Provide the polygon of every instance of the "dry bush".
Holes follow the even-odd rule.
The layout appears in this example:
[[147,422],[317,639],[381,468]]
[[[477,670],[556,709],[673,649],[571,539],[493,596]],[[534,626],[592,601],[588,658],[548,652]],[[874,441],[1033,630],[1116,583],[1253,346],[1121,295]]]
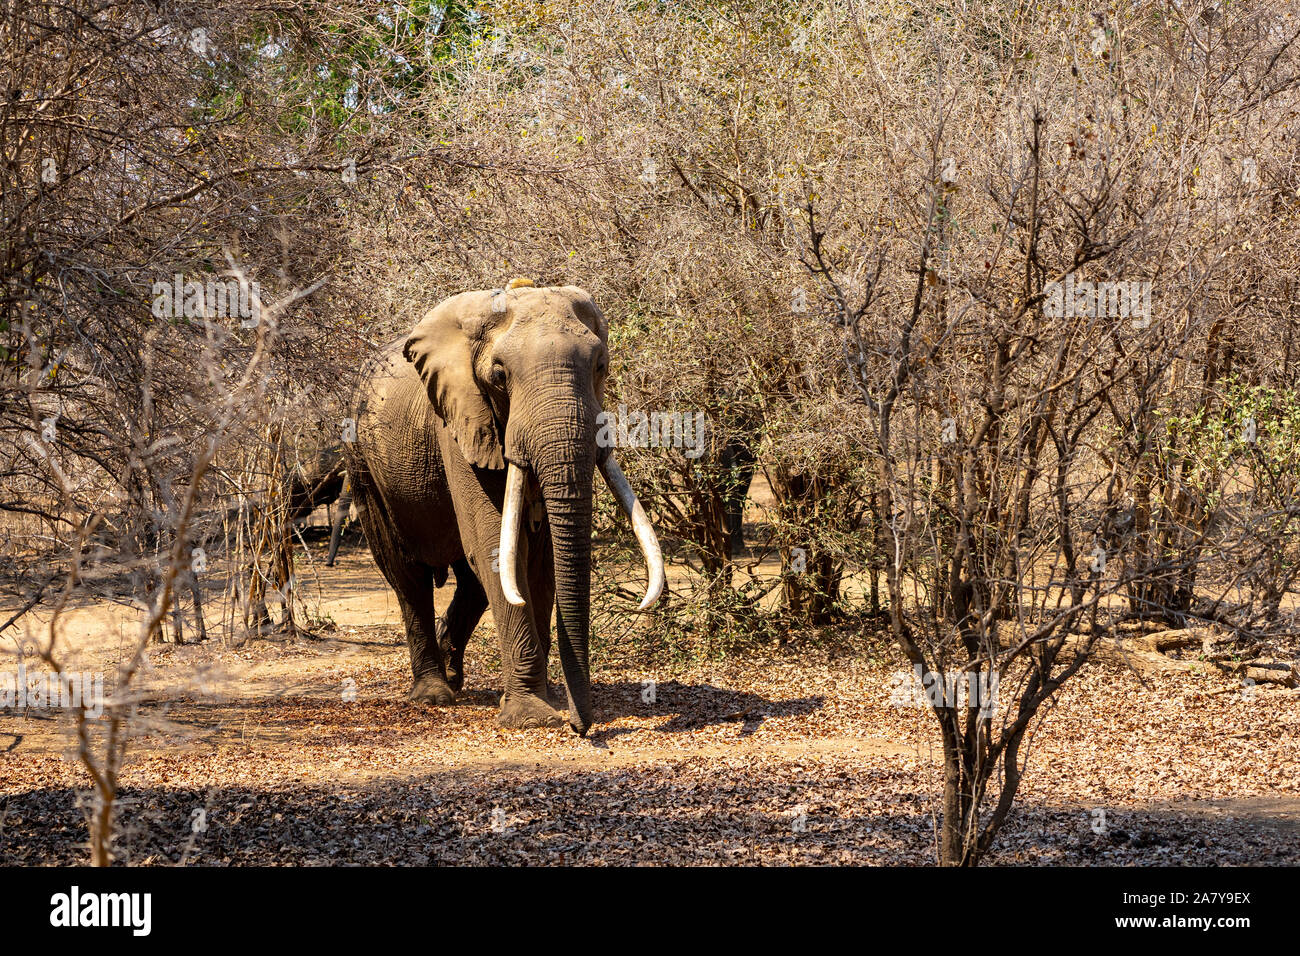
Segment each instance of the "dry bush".
[[[497,7],[509,25],[471,94],[476,145],[545,168],[543,195],[474,183],[472,217],[492,234],[504,268],[525,262],[551,280],[587,272],[626,315],[617,392],[672,408],[718,408],[720,394],[751,394],[763,432],[761,464],[781,505],[767,533],[782,548],[815,541],[815,585],[785,588],[784,614],[824,621],[845,565],[885,571],[893,637],[922,672],[1000,680],[1013,701],[995,716],[939,699],[933,708],[944,735],[947,771],[942,861],[977,862],[1006,816],[1024,765],[1019,745],[1041,706],[1085,659],[1090,640],[1126,614],[1187,622],[1202,569],[1238,560],[1278,583],[1286,549],[1267,548],[1273,567],[1207,539],[1225,470],[1191,454],[1174,423],[1214,411],[1232,374],[1265,384],[1287,374],[1294,321],[1281,253],[1294,213],[1292,117],[1297,63],[1285,5],[1249,4],[1195,15],[1168,3],[1130,3],[1102,14],[973,3],[901,10],[875,4],[826,4],[798,12],[777,4],[739,3],[651,11],[589,7],[552,14]],[[676,455],[628,453],[632,468],[657,491],[658,512],[702,553],[699,615],[755,606],[712,585],[719,579],[744,592],[708,534],[699,488]],[[1151,283],[1151,312],[1050,306],[1051,289],[1064,282]],[[1253,527],[1285,535],[1290,502]]]
[[[702,453],[652,445],[619,451],[682,569],[669,604],[650,619],[632,618],[628,596],[611,593],[603,626],[635,654],[720,653],[834,627],[851,634],[876,610],[919,673],[1000,686],[998,707],[927,697],[945,741],[945,812],[936,852],[942,863],[978,863],[1008,813],[1027,759],[1021,746],[1040,709],[1122,617],[1217,623],[1248,648],[1294,636],[1297,409],[1295,329],[1297,34],[1286,3],[1244,2],[1224,9],[1142,0],[1091,11],[967,1],[919,7],[888,3],[530,4],[171,8],[13,2],[6,10],[0,114],[5,242],[1,431],[6,582],[19,607],[50,599],[58,581],[166,610],[199,542],[225,557],[227,637],[262,626],[265,593],[284,593],[284,624],[294,628],[292,503],[313,462],[341,441],[348,391],[364,358],[446,294],[523,277],[587,287],[612,317],[610,406],[707,417]],[[151,287],[176,275],[253,280],[276,309],[272,328],[210,315],[153,316]],[[725,514],[740,447],[754,454],[776,501],[742,555],[733,555]],[[1053,298],[1064,282],[1150,283],[1150,312],[1135,314]],[[601,562],[619,563],[624,526],[607,507]],[[81,570],[86,548],[106,569],[102,580]],[[849,600],[845,582],[863,575],[866,598]],[[246,413],[222,425],[232,394]],[[252,366],[258,373],[242,392],[231,382]]]

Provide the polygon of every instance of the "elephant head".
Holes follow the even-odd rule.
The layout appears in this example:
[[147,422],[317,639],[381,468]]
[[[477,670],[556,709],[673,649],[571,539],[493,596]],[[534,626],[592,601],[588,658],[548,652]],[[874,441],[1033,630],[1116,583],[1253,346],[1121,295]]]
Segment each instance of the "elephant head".
[[570,723],[583,734],[591,723],[589,660],[591,535],[593,480],[597,468],[631,520],[647,561],[649,582],[642,610],[657,600],[664,586],[663,560],[653,529],[610,450],[597,446],[598,421],[608,369],[607,320],[588,294],[575,286],[541,288],[517,279],[507,290],[465,292],[440,303],[419,322],[405,343],[404,356],[414,365],[426,387],[430,401],[466,460],[478,469],[507,470],[499,553],[500,584],[510,604],[524,605],[516,574],[525,495],[539,493],[549,520],[554,559],[557,636],[569,704]]

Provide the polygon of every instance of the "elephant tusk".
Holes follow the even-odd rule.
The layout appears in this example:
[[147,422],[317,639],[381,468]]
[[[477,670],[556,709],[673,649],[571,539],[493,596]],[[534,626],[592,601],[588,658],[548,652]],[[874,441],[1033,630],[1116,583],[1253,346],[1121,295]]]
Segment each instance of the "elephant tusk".
[[499,569],[500,581],[505,598],[512,605],[521,606],[526,603],[518,588],[516,574],[519,532],[522,516],[525,472],[516,465],[510,462],[508,469],[499,548]]
[[612,454],[599,466],[606,483],[631,521],[635,535],[643,553],[647,564],[648,582],[646,594],[638,609],[644,611],[654,604],[662,594],[665,586],[665,571],[661,549],[650,520]]

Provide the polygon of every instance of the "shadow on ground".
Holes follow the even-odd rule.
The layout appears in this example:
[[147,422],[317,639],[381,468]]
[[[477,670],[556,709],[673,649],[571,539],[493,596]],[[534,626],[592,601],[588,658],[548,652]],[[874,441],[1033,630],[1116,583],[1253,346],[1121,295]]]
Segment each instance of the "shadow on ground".
[[[886,791],[794,779],[786,768],[736,770],[714,766],[692,773],[687,766],[550,773],[458,771],[382,782],[367,788],[260,789],[245,787],[123,789],[119,814],[118,862],[132,865],[521,864],[782,864],[931,865],[934,856],[930,794],[899,779]],[[1156,864],[1209,865],[1226,852],[1260,864],[1295,863],[1297,852],[1266,827],[1247,831],[1217,828],[1205,817],[1165,811],[1118,813],[1108,834],[1092,834],[1083,809],[1036,807],[1012,814],[989,864]],[[15,794],[0,800],[0,861],[9,864],[84,864],[89,793],[60,787]]]
[[674,715],[668,722],[655,728],[659,733],[678,733],[724,723],[741,723],[740,736],[747,736],[757,730],[766,718],[807,715],[824,706],[824,696],[803,697],[786,700],[773,700],[756,694],[722,688],[709,684],[686,684],[673,680],[657,684],[625,682],[593,684],[594,714],[597,725],[590,734],[594,741],[604,741],[625,733],[636,732],[635,728],[601,728],[598,724],[630,716],[658,716],[668,713]]

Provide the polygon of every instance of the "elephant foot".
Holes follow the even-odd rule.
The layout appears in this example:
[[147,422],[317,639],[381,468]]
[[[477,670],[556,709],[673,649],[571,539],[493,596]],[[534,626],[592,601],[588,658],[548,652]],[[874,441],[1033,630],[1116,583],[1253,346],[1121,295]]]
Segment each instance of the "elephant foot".
[[564,714],[558,712],[540,697],[526,694],[504,697],[498,717],[498,725],[505,728],[516,729],[561,728],[567,724],[567,719]]
[[436,675],[427,675],[417,679],[408,695],[408,699],[412,701],[431,704],[439,706],[446,706],[452,704],[455,699],[455,693],[445,680]]
[[458,660],[458,656],[453,653],[450,658],[447,665],[447,684],[453,692],[459,693],[463,686],[464,677],[463,668],[463,655]]
[[464,675],[463,670],[464,648],[457,650],[447,636],[445,623],[440,620],[438,626],[438,645],[445,663],[445,670],[447,677],[447,684],[454,692],[459,693],[463,686]]

